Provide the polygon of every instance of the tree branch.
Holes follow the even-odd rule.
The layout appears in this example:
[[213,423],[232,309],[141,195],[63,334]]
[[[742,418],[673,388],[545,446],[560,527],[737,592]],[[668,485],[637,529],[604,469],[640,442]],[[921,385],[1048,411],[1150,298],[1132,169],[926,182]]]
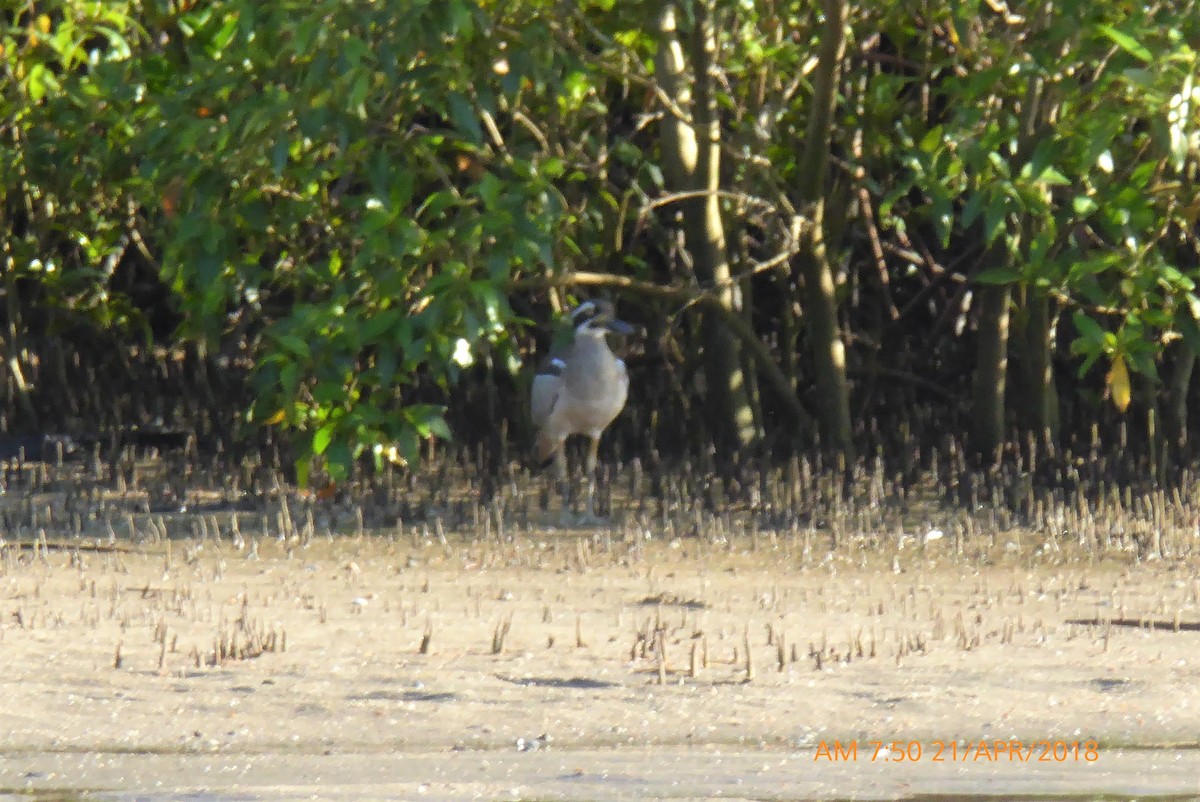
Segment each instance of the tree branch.
[[549,288],[582,287],[605,288],[635,296],[664,300],[686,305],[697,304],[720,319],[750,352],[763,375],[776,390],[800,430],[810,432],[815,431],[815,421],[801,403],[767,346],[746,320],[737,313],[726,308],[714,292],[697,288],[666,285],[625,276],[593,272],[579,271],[542,278],[519,279],[510,283],[510,289],[517,290]]

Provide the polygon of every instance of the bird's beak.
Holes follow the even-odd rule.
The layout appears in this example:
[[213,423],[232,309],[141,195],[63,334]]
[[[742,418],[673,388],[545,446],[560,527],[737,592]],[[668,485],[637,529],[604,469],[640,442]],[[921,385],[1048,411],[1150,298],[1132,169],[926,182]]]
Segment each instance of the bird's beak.
[[618,319],[614,318],[606,325],[613,333],[623,335],[629,335],[634,333],[636,329],[633,325]]

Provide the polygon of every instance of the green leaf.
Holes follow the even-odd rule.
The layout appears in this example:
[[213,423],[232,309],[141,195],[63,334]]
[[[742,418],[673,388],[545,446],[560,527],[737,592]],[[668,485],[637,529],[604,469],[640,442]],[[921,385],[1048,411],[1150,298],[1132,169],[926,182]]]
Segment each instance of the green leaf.
[[402,458],[411,465],[416,463],[420,455],[419,449],[420,445],[416,431],[410,427],[406,427],[399,432],[396,441],[396,448]]
[[973,225],[979,217],[986,199],[985,193],[978,191],[972,193],[966,204],[964,205],[961,216],[961,224],[964,229],[968,228]]
[[274,335],[274,339],[288,351],[297,356],[304,358],[308,358],[311,354],[308,342],[303,338],[294,334],[283,333]]
[[412,199],[414,188],[414,171],[399,168],[393,173],[390,188],[390,201],[393,207],[398,210],[405,209]]
[[1105,332],[1097,323],[1081,311],[1076,311],[1073,316],[1073,322],[1082,339],[1098,346],[1102,346],[1105,342]]
[[383,351],[378,355],[376,363],[376,371],[382,386],[387,386],[392,383],[396,373],[397,367],[397,361],[395,353],[389,349]]
[[1200,326],[1192,315],[1188,314],[1181,314],[1176,316],[1175,320],[1175,324],[1182,336],[1184,342],[1194,354],[1200,355]]
[[428,404],[415,404],[408,406],[405,410],[405,417],[412,425],[417,433],[422,437],[436,436],[445,439],[451,439],[451,433],[444,419],[445,407]]
[[394,329],[402,313],[397,307],[387,309],[374,312],[367,320],[362,330],[362,340],[367,343],[374,343],[380,340],[385,333]]
[[283,171],[287,164],[288,158],[289,143],[286,137],[281,136],[277,139],[273,148],[272,157],[272,166],[274,173],[277,178],[283,175]]
[[337,380],[323,380],[316,383],[311,389],[313,399],[325,410],[336,407],[344,401],[346,396],[346,388],[344,382]]
[[1152,353],[1145,349],[1139,349],[1129,353],[1129,365],[1139,374],[1146,377],[1156,384],[1160,382],[1160,379],[1156,364]]
[[419,218],[426,217],[431,221],[436,221],[444,211],[456,203],[455,195],[446,190],[439,190],[429,195],[415,213],[414,217]]
[[46,93],[47,84],[50,79],[50,75],[43,64],[37,63],[29,70],[27,82],[27,90],[31,99],[35,102],[40,101]]
[[983,270],[975,277],[975,282],[979,284],[988,285],[1004,285],[1016,283],[1020,280],[1021,276],[1017,270],[1011,267],[1005,266],[1003,267],[994,267]]
[[1070,180],[1062,173],[1053,166],[1047,166],[1039,175],[1037,180],[1049,186],[1061,186],[1071,184]]
[[307,488],[312,466],[312,461],[310,457],[305,457],[298,460],[296,464],[297,483],[300,488]]
[[218,54],[226,49],[232,42],[238,26],[238,18],[236,14],[230,13],[226,17],[222,26],[212,38],[211,43],[214,52]]
[[1083,378],[1090,370],[1101,355],[1099,351],[1093,351],[1088,353],[1077,372],[1078,378]]
[[591,84],[586,73],[578,70],[572,72],[567,75],[564,81],[564,87],[566,91],[567,97],[571,102],[571,107],[578,107],[591,89]]
[[918,146],[920,150],[928,154],[932,154],[940,149],[943,141],[943,130],[941,126],[936,126],[928,131],[922,138]]
[[336,422],[329,422],[320,427],[315,433],[312,440],[311,450],[314,455],[321,455],[326,451],[332,441],[336,426]]
[[1159,73],[1150,69],[1132,67],[1123,71],[1122,74],[1127,81],[1145,90],[1152,90],[1156,85]]
[[1046,281],[1046,286],[1050,286],[1050,278],[1056,275],[1055,265],[1046,264],[1046,260],[1055,239],[1053,227],[1049,227],[1036,233],[1029,244],[1028,256],[1029,264],[1034,267],[1034,272],[1040,275],[1040,278]]
[[483,143],[483,133],[478,117],[472,104],[462,95],[453,91],[448,97],[450,115],[454,126],[474,144],[479,145]]
[[331,443],[325,454],[326,470],[331,480],[338,484],[346,480],[353,462],[351,447],[345,440],[339,439]]
[[990,246],[1005,230],[1005,217],[1007,213],[1007,203],[1004,195],[994,195],[984,207],[984,230],[986,243]]
[[365,118],[365,103],[370,87],[370,76],[367,72],[363,71],[354,76],[348,97],[348,106],[355,114],[361,118]]
[[1106,24],[1102,24],[1096,27],[1099,32],[1114,42],[1118,47],[1144,62],[1150,62],[1154,59],[1150,51],[1133,37],[1126,33]]
[[1114,253],[1109,253],[1075,262],[1071,264],[1069,272],[1073,280],[1077,280],[1084,277],[1100,275],[1111,268],[1117,263],[1118,255]]
[[300,383],[300,379],[299,368],[295,363],[287,362],[280,369],[280,387],[288,396],[295,396]]
[[565,164],[562,159],[556,157],[548,159],[542,163],[540,170],[543,176],[548,179],[553,180],[562,176],[565,170]]

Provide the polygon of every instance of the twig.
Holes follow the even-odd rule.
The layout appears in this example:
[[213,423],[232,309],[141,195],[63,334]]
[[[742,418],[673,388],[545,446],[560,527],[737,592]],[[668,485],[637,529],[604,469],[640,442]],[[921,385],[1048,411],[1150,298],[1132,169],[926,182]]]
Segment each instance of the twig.
[[517,280],[509,286],[513,289],[568,287],[603,287],[638,295],[676,302],[682,304],[695,304],[716,315],[735,335],[748,350],[758,366],[786,406],[800,429],[813,432],[816,423],[794,393],[789,381],[775,360],[766,344],[740,314],[725,307],[715,292],[703,289],[660,284],[618,275],[589,272],[573,272],[550,277]]
[[859,186],[859,199],[862,210],[862,217],[866,224],[869,241],[879,277],[881,291],[885,299],[889,314],[892,320],[898,319],[899,313],[891,293],[890,282],[885,258],[875,220],[874,211],[869,191],[865,186]]

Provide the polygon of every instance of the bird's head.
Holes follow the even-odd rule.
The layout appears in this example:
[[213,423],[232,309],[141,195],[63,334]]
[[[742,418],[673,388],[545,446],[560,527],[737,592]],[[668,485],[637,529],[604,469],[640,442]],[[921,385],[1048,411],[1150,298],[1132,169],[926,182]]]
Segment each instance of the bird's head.
[[631,334],[636,329],[630,324],[617,318],[612,302],[602,298],[583,302],[570,314],[577,334],[600,333],[610,332],[618,334]]

